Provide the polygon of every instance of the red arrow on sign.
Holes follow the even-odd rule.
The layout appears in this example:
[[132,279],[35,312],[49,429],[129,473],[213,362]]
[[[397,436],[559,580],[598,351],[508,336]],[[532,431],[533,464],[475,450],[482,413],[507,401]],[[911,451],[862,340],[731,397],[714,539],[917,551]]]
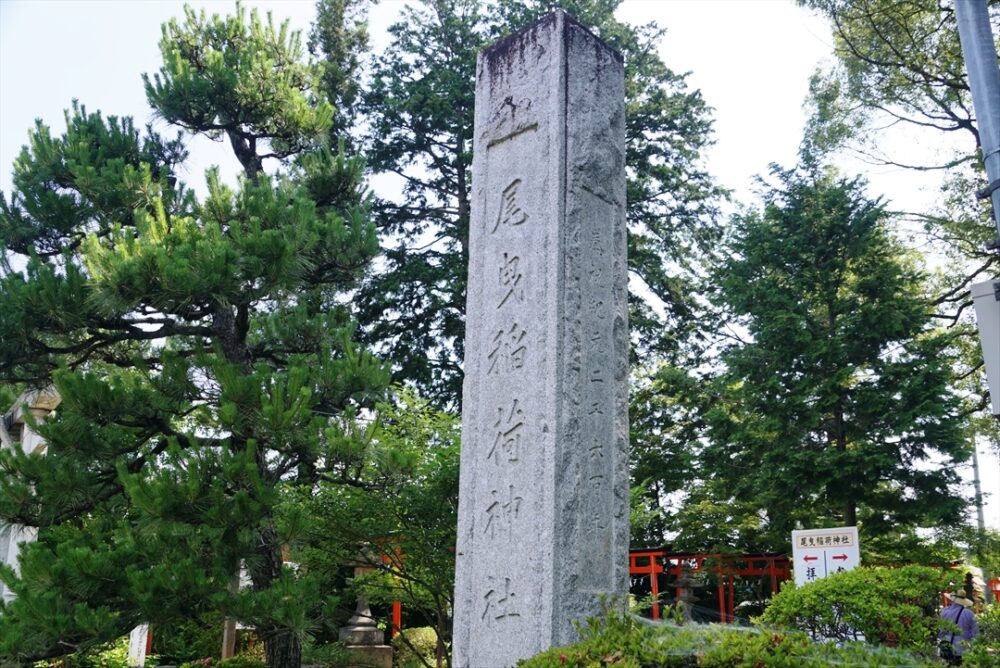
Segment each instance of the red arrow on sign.
[[832,559],[837,560],[847,560],[849,555],[843,554],[840,555],[836,555],[832,556]]
[[814,556],[804,556],[803,558],[806,562],[819,560],[818,559],[818,557]]

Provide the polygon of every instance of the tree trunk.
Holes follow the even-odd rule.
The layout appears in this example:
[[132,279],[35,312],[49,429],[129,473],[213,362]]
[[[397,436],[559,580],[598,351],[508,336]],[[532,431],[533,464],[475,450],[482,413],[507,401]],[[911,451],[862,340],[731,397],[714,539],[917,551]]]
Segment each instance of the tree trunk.
[[298,637],[292,630],[284,629],[279,633],[267,637],[264,642],[265,658],[268,668],[300,668],[302,659],[302,646]]
[[845,515],[845,526],[856,526],[857,522],[856,505],[850,499],[846,504],[844,509]]
[[[436,668],[446,668],[445,663],[445,655],[444,639],[445,625],[440,605],[437,605],[437,622],[435,630],[436,634],[436,645],[435,650]],[[447,663],[450,665],[450,661]]]
[[235,154],[237,158],[243,167],[245,173],[251,182],[256,185],[258,182],[258,176],[262,168],[262,159],[256,154],[256,138],[252,137],[246,138],[233,128],[226,131]]
[[[244,305],[238,306],[235,311],[227,305],[217,304],[214,310],[213,326],[224,355],[229,362],[242,365],[249,373],[249,356],[246,343],[249,318],[248,308]],[[246,562],[253,588],[257,591],[267,590],[280,577],[283,566],[281,547],[272,517],[265,518],[256,542],[256,558]],[[265,655],[268,668],[300,668],[302,649],[300,640],[293,630],[282,625],[259,626],[257,630],[264,642]],[[234,432],[230,435],[233,450],[244,451],[253,435],[252,431]],[[270,481],[265,449],[261,448],[256,451],[256,463],[262,480]]]
[[[281,546],[273,523],[268,521],[261,530],[257,541],[256,558],[247,562],[250,577],[254,590],[261,591],[269,589],[280,576],[283,566]],[[266,661],[268,668],[300,668],[302,651],[301,642],[294,630],[284,626],[270,625],[256,629],[264,642]]]
[[[217,304],[213,313],[213,323],[224,354],[228,361],[242,365],[249,374],[249,353],[246,340],[249,327],[249,305],[238,305],[235,314],[229,305]],[[283,566],[281,547],[272,520],[269,516],[260,532],[256,550],[258,557],[247,564],[253,588],[258,591],[266,590],[280,577]],[[263,638],[266,664],[270,668],[300,668],[302,657],[301,642],[295,631],[286,627],[274,624],[257,628],[258,634]],[[252,183],[257,184],[262,167],[262,160],[256,153],[256,138],[245,138],[232,129],[227,131],[231,144],[248,178]],[[262,480],[269,481],[269,473],[264,448],[257,451],[257,467]],[[244,450],[253,433],[232,433],[232,444],[238,450]]]
[[[857,516],[856,501],[851,488],[853,481],[848,480],[844,486],[844,522],[845,526],[857,526]],[[839,399],[836,417],[836,432],[837,449],[842,452],[846,453],[847,449],[846,427],[843,409],[841,407],[844,399]]]

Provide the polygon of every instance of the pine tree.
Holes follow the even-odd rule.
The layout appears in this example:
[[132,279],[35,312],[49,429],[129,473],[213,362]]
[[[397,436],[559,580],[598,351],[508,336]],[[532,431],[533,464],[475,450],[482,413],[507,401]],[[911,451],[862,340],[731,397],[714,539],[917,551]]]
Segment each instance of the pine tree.
[[[0,612],[0,655],[21,662],[77,651],[119,636],[141,621],[167,622],[209,610],[251,623],[263,640],[268,666],[299,666],[302,646],[323,595],[308,575],[283,566],[283,551],[294,550],[300,527],[293,512],[278,512],[286,495],[326,480],[349,481],[364,443],[353,416],[376,401],[389,381],[386,369],[351,340],[355,331],[344,298],[379,247],[367,210],[361,159],[323,146],[333,109],[315,95],[319,70],[303,62],[299,34],[238,7],[225,19],[187,9],[185,19],[165,24],[160,45],[165,64],[145,82],[148,100],[162,118],[188,132],[228,142],[244,170],[236,186],[225,185],[214,170],[207,175],[207,194],[200,201],[177,179],[185,156],[181,142],[136,129],[130,120],[93,114],[74,104],[61,137],[39,122],[15,165],[13,194],[0,200],[0,243],[5,259],[0,288],[0,382],[55,386],[63,399],[56,414],[36,428],[49,444],[45,457],[6,451],[0,457],[0,519],[40,528],[39,540],[23,549],[20,575],[1,573],[18,597]],[[243,567],[251,586],[238,592],[230,586]]]
[[921,276],[900,244],[889,234],[889,218],[881,203],[867,199],[860,182],[811,173],[778,173],[782,182],[768,193],[764,210],[736,217],[729,257],[716,273],[717,298],[737,332],[745,328],[744,338],[721,355],[725,368],[712,386],[714,404],[706,416],[710,441],[702,456],[703,476],[719,491],[763,514],[771,549],[783,547],[796,523],[806,526],[859,525],[867,537],[887,536],[918,527],[939,527],[960,520],[965,501],[954,492],[955,466],[968,459],[969,448],[961,406],[953,391],[947,335],[932,328]]

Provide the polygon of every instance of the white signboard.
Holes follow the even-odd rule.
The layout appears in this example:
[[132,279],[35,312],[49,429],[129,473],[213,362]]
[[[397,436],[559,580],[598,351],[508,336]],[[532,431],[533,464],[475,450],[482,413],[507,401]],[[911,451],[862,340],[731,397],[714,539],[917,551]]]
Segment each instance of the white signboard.
[[793,567],[796,585],[801,586],[834,573],[854,569],[860,562],[858,535],[856,526],[792,531]]

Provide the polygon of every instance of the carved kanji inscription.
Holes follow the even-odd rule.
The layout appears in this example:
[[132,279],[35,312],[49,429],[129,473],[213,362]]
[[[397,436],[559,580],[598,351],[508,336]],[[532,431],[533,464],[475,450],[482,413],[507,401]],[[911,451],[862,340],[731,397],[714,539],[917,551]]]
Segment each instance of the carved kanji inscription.
[[518,190],[521,183],[521,179],[515,179],[502,191],[500,210],[495,224],[490,232],[496,232],[501,226],[518,226],[524,224],[529,218],[528,214],[523,211],[519,203]]
[[488,576],[489,588],[483,597],[484,605],[481,617],[488,624],[508,618],[521,616],[518,597],[513,588],[511,578],[507,577]]
[[514,399],[509,411],[502,408],[497,409],[498,418],[494,425],[495,437],[487,457],[488,460],[494,460],[498,464],[505,462],[517,462],[520,456],[521,438],[524,426],[523,411],[518,406],[519,401]]
[[502,297],[497,307],[499,309],[509,302],[519,304],[524,302],[524,289],[522,285],[523,276],[518,267],[520,259],[517,255],[504,252],[502,261],[499,268],[499,286]]
[[493,489],[490,494],[490,502],[486,509],[487,518],[483,533],[494,539],[498,534],[502,537],[508,537],[512,534],[514,523],[519,514],[523,498],[515,492],[515,486],[511,484],[504,491]]
[[488,356],[489,364],[486,374],[497,374],[510,372],[523,367],[527,353],[527,348],[524,341],[527,334],[517,323],[513,323],[510,328],[500,329],[493,338],[491,351]]

